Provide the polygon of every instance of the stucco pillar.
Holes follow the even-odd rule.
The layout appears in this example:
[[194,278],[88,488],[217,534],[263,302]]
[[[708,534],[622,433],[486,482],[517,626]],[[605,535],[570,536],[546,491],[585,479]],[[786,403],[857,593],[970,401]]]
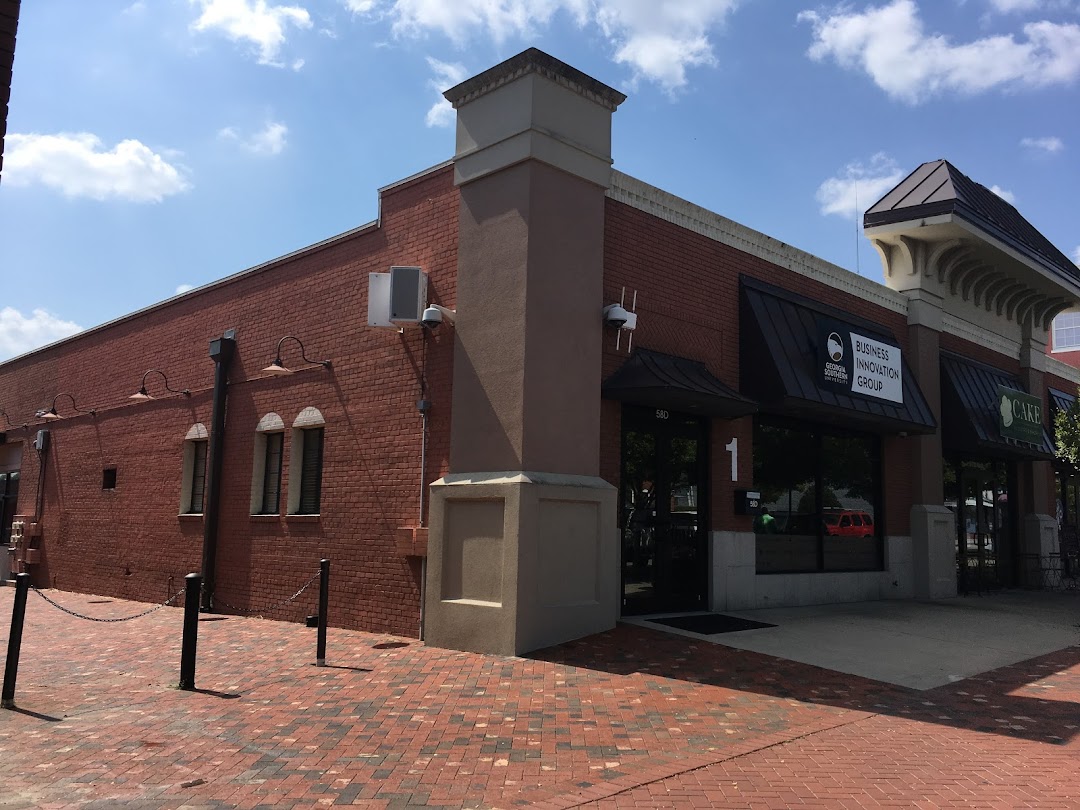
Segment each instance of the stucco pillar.
[[613,627],[618,611],[615,489],[599,478],[603,252],[605,192],[611,181],[611,115],[625,96],[533,48],[446,92],[458,112],[455,180],[460,188],[456,334],[454,364],[450,474],[432,485],[425,638],[432,645],[486,652],[515,654]]
[[942,299],[921,289],[907,292],[909,299],[909,334],[908,357],[909,365],[939,426],[935,433],[908,438],[912,445],[912,505],[910,515],[912,539],[913,573],[913,591],[916,598],[934,599],[957,595],[957,583],[955,568],[955,519],[952,512],[944,505],[943,476],[943,455],[941,429],[940,336],[942,326]]
[[[1051,473],[1049,461],[1026,460],[1018,464],[1020,553],[1026,555],[1040,555],[1040,567],[1048,562],[1048,555],[1057,551],[1057,524],[1052,512]],[[1046,365],[1046,333],[1032,326],[1029,320],[1024,328],[1020,360],[1022,381],[1030,394],[1043,400],[1044,424],[1052,431],[1044,395],[1044,376]],[[1041,576],[1034,582],[1022,582],[1026,578],[1033,578],[1030,570],[1021,565],[1021,584],[1041,584]]]

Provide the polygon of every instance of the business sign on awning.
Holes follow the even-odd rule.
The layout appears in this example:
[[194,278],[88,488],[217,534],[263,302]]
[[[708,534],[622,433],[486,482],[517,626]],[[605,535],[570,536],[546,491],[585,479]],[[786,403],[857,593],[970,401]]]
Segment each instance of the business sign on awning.
[[840,322],[823,320],[819,325],[819,379],[827,387],[840,388],[849,393],[903,404],[902,352],[899,346],[856,332]]
[[1043,440],[1042,399],[1004,386],[999,386],[997,391],[998,411],[998,425],[1001,436],[1032,444],[1041,444]]

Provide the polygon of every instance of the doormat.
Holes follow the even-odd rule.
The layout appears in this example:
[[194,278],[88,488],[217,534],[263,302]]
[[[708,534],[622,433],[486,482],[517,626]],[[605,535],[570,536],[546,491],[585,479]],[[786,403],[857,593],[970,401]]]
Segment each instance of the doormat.
[[647,620],[652,623],[668,626],[704,635],[713,635],[731,632],[772,627],[777,625],[720,614],[709,613]]

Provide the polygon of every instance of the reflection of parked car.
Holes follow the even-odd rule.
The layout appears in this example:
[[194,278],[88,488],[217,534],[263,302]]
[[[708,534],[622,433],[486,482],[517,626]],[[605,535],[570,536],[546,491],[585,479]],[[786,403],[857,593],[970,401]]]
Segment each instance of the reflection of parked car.
[[823,520],[826,535],[836,536],[870,537],[875,534],[875,530],[873,518],[870,514],[860,511],[838,510],[831,510],[824,515]]

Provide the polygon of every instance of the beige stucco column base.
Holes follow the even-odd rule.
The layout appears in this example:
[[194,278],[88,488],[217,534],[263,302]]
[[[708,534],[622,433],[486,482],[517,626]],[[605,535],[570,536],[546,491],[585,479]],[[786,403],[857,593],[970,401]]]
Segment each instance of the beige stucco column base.
[[598,477],[517,471],[450,474],[431,484],[429,548],[424,627],[425,642],[436,647],[505,655],[518,654],[614,628],[618,611],[616,489]]
[[1043,570],[1050,566],[1050,554],[1058,552],[1057,529],[1056,519],[1048,515],[1029,513],[1022,516],[1021,525],[1021,540],[1020,544],[1021,560],[1019,575],[1020,584],[1026,587],[1039,588],[1043,587]]
[[943,505],[915,504],[910,509],[914,595],[916,599],[937,599],[957,596],[956,553],[956,526],[954,513]]

